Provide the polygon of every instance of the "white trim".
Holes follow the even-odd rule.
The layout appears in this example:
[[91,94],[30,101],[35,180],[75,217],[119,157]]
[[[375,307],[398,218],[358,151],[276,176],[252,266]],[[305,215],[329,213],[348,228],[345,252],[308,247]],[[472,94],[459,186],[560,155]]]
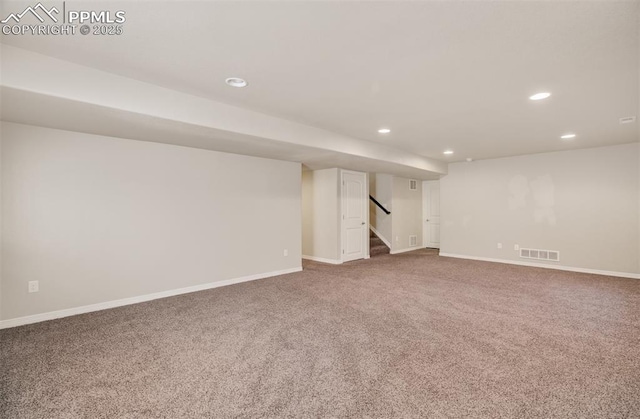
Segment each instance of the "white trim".
[[225,286],[271,277],[302,271],[302,267],[293,268],[252,275],[187,287],[127,298],[88,305],[55,311],[43,313],[0,321],[0,329],[10,328],[55,319],[86,313],[124,306],[184,294]]
[[376,236],[382,240],[385,245],[391,249],[391,245],[389,241],[381,235],[379,231],[374,227],[370,225],[370,229],[376,234]]
[[413,251],[420,250],[423,248],[419,247],[410,247],[412,248],[407,248],[398,250],[394,250],[390,251],[390,254],[398,254]]
[[342,260],[336,259],[331,259],[316,257],[314,256],[302,255],[302,259],[304,259],[323,263],[334,264],[342,264],[343,262]]
[[444,253],[440,252],[439,256],[456,258],[492,262],[516,265],[532,267],[536,267],[583,273],[620,277],[640,279],[640,273],[630,273],[583,268],[544,264],[532,262],[520,261],[516,261],[500,259],[481,257]]

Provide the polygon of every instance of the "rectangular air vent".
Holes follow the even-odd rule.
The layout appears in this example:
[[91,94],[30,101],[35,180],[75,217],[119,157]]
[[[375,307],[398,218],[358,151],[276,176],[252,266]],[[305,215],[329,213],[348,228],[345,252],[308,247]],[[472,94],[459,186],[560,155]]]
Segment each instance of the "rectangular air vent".
[[409,238],[410,246],[413,247],[417,246],[417,236],[415,235],[410,235]]
[[410,185],[409,183],[410,189],[411,190],[417,190],[417,180],[410,180]]
[[552,261],[559,261],[559,251],[549,250],[534,249],[520,248],[520,256],[521,258],[541,260]]
[[629,117],[624,117],[619,119],[619,123],[622,124],[626,124],[635,122],[636,118],[635,116],[631,116]]

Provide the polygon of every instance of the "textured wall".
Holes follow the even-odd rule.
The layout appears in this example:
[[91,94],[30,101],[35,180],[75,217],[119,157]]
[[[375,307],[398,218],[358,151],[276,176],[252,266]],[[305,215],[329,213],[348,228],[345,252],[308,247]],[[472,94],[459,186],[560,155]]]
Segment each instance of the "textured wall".
[[392,220],[394,215],[393,210],[393,176],[384,174],[369,175],[375,178],[374,185],[376,189],[370,188],[371,195],[375,197],[378,202],[388,210],[391,211],[391,214],[387,214],[381,209],[374,205],[374,216],[370,215],[370,219],[376,221],[372,223],[383,239],[390,243],[393,241],[392,234]]
[[302,245],[302,255],[337,261],[341,259],[340,226],[340,202],[339,169],[333,168],[320,170],[303,172],[303,186],[302,191],[303,211],[302,218],[303,222]]
[[[422,191],[421,182],[417,181],[417,190],[410,190],[409,184],[410,180],[405,178],[397,177],[393,177],[393,225],[392,229],[393,239],[391,252],[395,252],[407,249],[422,247]],[[417,246],[410,246],[409,237],[411,235],[417,236]]]
[[[630,273],[640,273],[639,260],[639,144],[625,145],[451,164],[447,175],[441,179],[442,230],[441,252],[460,255],[522,261],[514,249],[515,244],[530,248],[560,250],[560,266]],[[503,249],[497,249],[497,242],[502,243]]]
[[[191,148],[97,136],[7,123],[2,123],[2,320],[225,280],[301,267],[301,231],[300,164],[221,153]],[[40,281],[40,292],[27,294],[27,281]],[[290,255],[283,257],[285,247]]]

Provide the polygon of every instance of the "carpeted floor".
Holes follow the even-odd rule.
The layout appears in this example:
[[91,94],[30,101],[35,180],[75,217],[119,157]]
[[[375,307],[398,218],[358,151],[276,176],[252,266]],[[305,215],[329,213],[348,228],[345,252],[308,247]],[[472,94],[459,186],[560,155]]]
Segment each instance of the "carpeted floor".
[[17,328],[0,331],[0,418],[66,418],[389,417],[640,418],[640,281],[439,257],[433,251],[422,250],[398,255],[387,255],[337,266],[306,262],[303,272]]

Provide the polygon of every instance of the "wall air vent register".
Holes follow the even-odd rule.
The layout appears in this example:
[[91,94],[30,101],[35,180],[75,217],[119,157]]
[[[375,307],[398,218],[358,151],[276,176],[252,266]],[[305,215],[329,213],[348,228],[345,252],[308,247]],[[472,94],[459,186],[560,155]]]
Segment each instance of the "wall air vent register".
[[520,258],[539,260],[550,261],[559,261],[559,251],[552,250],[530,249],[524,248],[520,248]]

